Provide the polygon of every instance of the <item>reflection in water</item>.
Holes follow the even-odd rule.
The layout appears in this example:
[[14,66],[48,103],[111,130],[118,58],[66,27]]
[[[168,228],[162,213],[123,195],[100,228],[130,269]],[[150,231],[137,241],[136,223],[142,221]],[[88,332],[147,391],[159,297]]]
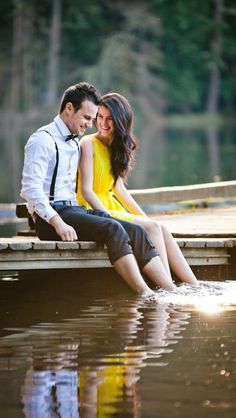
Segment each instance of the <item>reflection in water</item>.
[[[88,298],[78,303],[77,315],[56,321],[48,321],[21,328],[7,328],[8,335],[0,339],[0,378],[1,387],[0,400],[3,406],[8,389],[4,389],[13,382],[15,386],[14,393],[19,392],[21,403],[21,408],[26,418],[43,418],[59,417],[63,418],[142,417],[188,417],[191,410],[195,416],[232,418],[236,404],[232,395],[236,388],[235,372],[233,366],[236,360],[235,352],[236,298],[236,282],[201,282],[199,288],[192,288],[187,285],[180,285],[177,291],[169,292],[161,290],[157,292],[158,302],[141,300],[137,297],[128,298],[118,294],[112,297],[96,299]],[[0,407],[0,416],[7,416],[6,409]],[[213,306],[223,310],[213,314]],[[19,403],[19,398],[15,398],[13,404]]]
[[[189,314],[185,312],[180,312],[164,304],[150,307],[144,310],[143,302],[130,302],[129,306],[122,305],[112,306],[89,306],[78,318],[64,321],[60,323],[42,324],[31,327],[27,330],[21,330],[21,335],[14,334],[2,341],[1,349],[9,350],[10,346],[14,347],[11,355],[14,363],[18,356],[22,357],[23,346],[27,354],[27,360],[30,364],[25,376],[21,391],[24,415],[28,418],[44,418],[53,416],[70,417],[100,417],[112,415],[121,410],[128,416],[139,417],[140,400],[136,390],[136,384],[140,377],[140,370],[147,365],[163,366],[168,364],[159,360],[161,356],[172,351],[171,346],[179,341],[181,332],[186,325]],[[9,367],[17,367],[9,357],[8,362]]]
[[25,383],[22,392],[22,400],[25,417],[40,418],[38,417],[47,418],[54,416],[67,417],[78,417],[78,398],[77,394],[78,388],[78,372],[65,369],[59,370],[55,369],[47,370],[37,370],[37,366],[29,369],[26,374]]
[[212,180],[219,181],[221,180],[221,173],[220,156],[219,135],[219,130],[216,126],[212,126],[210,129],[208,126],[207,133],[207,144],[209,159],[209,175]]

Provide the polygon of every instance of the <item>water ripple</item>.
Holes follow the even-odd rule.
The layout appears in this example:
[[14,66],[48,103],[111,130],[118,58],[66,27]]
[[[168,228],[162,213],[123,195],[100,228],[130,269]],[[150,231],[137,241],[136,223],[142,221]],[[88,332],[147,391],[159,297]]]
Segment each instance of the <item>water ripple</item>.
[[226,281],[222,282],[218,281],[199,281],[199,286],[191,286],[187,284],[182,284],[177,287],[175,291],[166,291],[162,289],[156,292],[157,299],[159,303],[169,304],[177,306],[187,306],[195,308],[200,310],[204,310],[213,311],[217,309],[230,309],[230,307],[234,308],[236,304],[236,281]]

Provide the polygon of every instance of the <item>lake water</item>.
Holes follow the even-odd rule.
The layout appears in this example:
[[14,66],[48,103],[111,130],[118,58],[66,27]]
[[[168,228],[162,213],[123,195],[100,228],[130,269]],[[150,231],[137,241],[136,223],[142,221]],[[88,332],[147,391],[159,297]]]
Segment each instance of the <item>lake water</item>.
[[130,188],[144,188],[183,185],[232,180],[236,179],[236,152],[235,125],[211,126],[202,126],[185,128],[167,127],[165,129],[153,132],[152,138],[148,140],[145,134],[139,139],[139,147],[137,153],[137,162],[129,180],[129,184]]
[[[128,186],[133,189],[203,183],[222,180],[223,181],[236,179],[236,147],[235,124],[208,125],[189,126],[189,118],[185,117],[188,127],[167,127],[160,129],[156,123],[150,131],[150,126],[142,126],[138,128],[139,147],[137,151],[137,162],[129,178]],[[20,184],[24,153],[23,149],[29,135],[41,125],[47,123],[51,116],[46,115],[44,120],[36,121],[30,124],[22,123],[27,131],[15,132],[14,147],[10,148],[5,136],[0,139],[0,203],[19,202]]]
[[0,337],[0,416],[6,418],[47,418],[51,417],[72,418],[119,417],[130,418],[190,418],[236,418],[236,281],[214,282],[201,282],[199,289],[181,284],[176,292],[158,291],[156,300],[145,300],[133,294],[112,270],[86,270],[77,272],[26,273],[19,276],[5,276],[0,279],[0,316],[1,320]]

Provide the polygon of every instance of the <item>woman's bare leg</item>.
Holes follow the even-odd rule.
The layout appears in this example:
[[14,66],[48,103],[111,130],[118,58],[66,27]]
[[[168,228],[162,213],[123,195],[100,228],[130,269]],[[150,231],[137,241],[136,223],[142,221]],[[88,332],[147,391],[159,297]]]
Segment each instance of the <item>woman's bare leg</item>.
[[134,222],[140,225],[145,229],[154,245],[159,255],[163,265],[168,275],[171,277],[170,269],[174,272],[180,281],[185,282],[189,284],[195,285],[199,284],[194,274],[189,266],[180,249],[176,241],[172,235],[167,228],[160,223],[149,219],[145,219],[141,220],[139,219]]
[[168,259],[171,270],[173,271],[180,280],[189,284],[196,285],[198,284],[198,281],[187,262],[180,249],[176,241],[170,232],[165,226],[161,225],[162,232]]

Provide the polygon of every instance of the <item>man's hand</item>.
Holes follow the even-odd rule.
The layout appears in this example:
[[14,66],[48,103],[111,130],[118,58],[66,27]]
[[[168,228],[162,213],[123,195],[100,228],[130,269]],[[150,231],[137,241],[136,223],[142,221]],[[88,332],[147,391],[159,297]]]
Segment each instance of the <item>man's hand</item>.
[[63,241],[74,241],[78,240],[78,238],[76,232],[73,227],[65,223],[59,215],[56,215],[52,217],[49,222],[54,228]]

